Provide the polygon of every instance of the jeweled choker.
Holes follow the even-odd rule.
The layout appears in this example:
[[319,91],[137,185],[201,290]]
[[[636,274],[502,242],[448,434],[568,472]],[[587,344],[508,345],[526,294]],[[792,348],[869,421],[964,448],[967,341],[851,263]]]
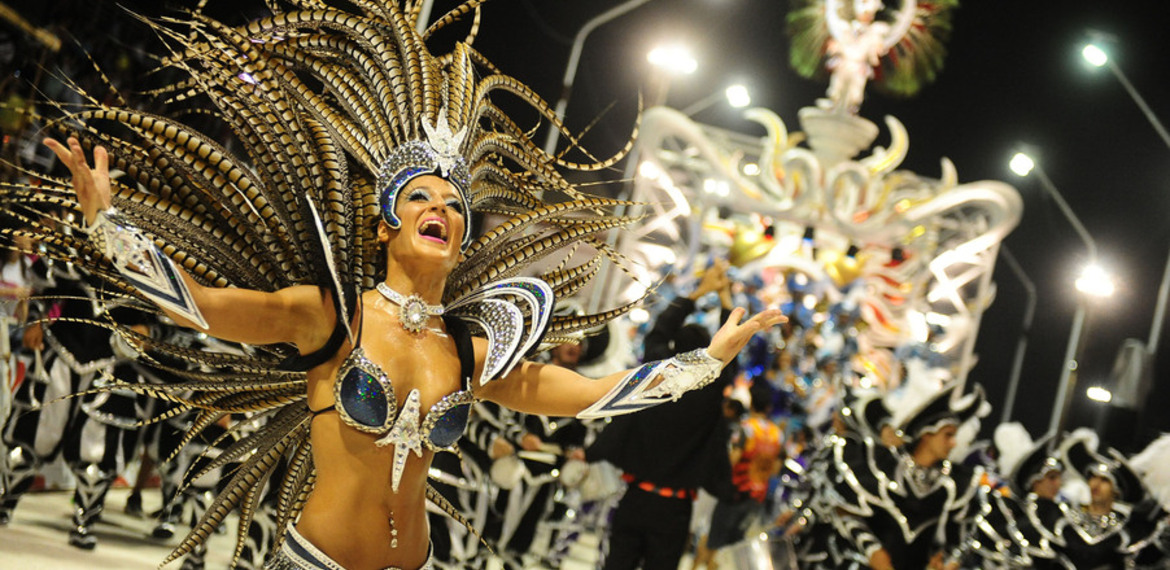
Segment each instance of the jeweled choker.
[[405,296],[389,287],[385,282],[379,282],[376,288],[379,293],[389,301],[399,306],[399,321],[403,328],[412,333],[422,332],[430,316],[441,316],[445,312],[442,304],[429,305],[421,297],[416,294]]

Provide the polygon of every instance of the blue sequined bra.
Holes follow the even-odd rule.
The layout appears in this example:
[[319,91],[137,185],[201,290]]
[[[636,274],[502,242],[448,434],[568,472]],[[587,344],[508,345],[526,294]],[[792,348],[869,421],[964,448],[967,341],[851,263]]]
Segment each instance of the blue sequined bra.
[[416,446],[419,441],[432,451],[454,451],[456,443],[465,430],[474,397],[470,389],[474,365],[474,355],[469,335],[463,323],[456,319],[445,319],[448,332],[455,340],[461,366],[462,389],[447,395],[433,405],[420,421],[419,392],[412,389],[399,410],[394,387],[388,375],[376,364],[368,359],[360,342],[360,329],[356,345],[340,367],[334,386],[334,405],[321,410],[310,410],[314,416],[336,410],[344,424],[359,431],[384,436],[375,443],[380,446],[391,444],[408,447]]

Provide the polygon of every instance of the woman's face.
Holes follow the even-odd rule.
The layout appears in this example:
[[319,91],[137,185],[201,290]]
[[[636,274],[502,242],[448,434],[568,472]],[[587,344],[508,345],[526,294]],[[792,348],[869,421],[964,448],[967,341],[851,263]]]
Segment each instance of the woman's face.
[[405,186],[397,200],[396,213],[402,223],[398,230],[388,230],[387,239],[389,254],[400,260],[413,257],[432,259],[450,269],[458,262],[466,221],[461,197],[455,186],[443,178],[432,175],[423,175],[412,180]]

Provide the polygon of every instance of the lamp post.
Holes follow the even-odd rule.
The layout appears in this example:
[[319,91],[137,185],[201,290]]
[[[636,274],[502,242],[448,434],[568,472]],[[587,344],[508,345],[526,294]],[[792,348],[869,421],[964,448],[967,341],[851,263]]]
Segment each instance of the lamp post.
[[1001,423],[1010,422],[1018,389],[1023,360],[1025,355],[1036,304],[1036,288],[1031,280],[1024,271],[1005,244],[1001,246],[1001,251],[1010,268],[1016,275],[1024,286],[1027,298],[1022,327],[1017,343],[1016,351],[1014,355],[1009,383],[1002,416]]
[[[578,32],[572,45],[569,60],[563,76],[561,93],[554,110],[555,115],[559,121],[564,121],[568,101],[579,65],[584,42],[588,35],[598,27],[648,2],[650,0],[629,0],[589,20]],[[556,147],[560,132],[555,125],[550,125],[544,148],[545,152],[551,155],[555,153]]]
[[1016,153],[1011,160],[1010,167],[1018,176],[1026,176],[1035,173],[1045,191],[1051,196],[1084,243],[1087,251],[1090,264],[1077,280],[1076,285],[1079,292],[1076,309],[1062,367],[1058,390],[1050,420],[1049,434],[1063,433],[1075,390],[1076,372],[1086,316],[1086,295],[1107,296],[1112,294],[1112,285],[1104,271],[1097,266],[1098,252],[1096,243],[1043,169],[1029,156],[1023,153]]
[[[651,85],[648,91],[652,94],[648,96],[649,106],[661,105],[665,101],[671,75],[690,75],[698,69],[698,63],[687,48],[679,44],[669,44],[655,47],[646,56],[653,69],[649,78]],[[623,182],[618,199],[626,200],[633,192],[635,177],[641,158],[641,144],[636,144],[625,159],[626,163],[622,178]],[[587,308],[592,311],[599,307],[601,300],[613,294],[610,278],[610,264],[603,264],[593,282],[598,283],[593,287]],[[610,231],[606,243],[611,247],[616,245],[619,232]],[[615,208],[615,215],[621,216],[625,214],[627,206],[623,204]],[[701,219],[700,211],[697,219]],[[555,145],[555,138],[551,143]]]
[[750,92],[748,91],[747,87],[741,84],[734,84],[727,87],[722,93],[716,92],[704,98],[681,110],[684,115],[691,117],[697,113],[706,109],[717,102],[723,97],[730,107],[740,109],[749,106],[751,102]]
[[[1083,47],[1081,54],[1087,62],[1095,67],[1107,67],[1114,76],[1121,84],[1165,144],[1170,149],[1170,135],[1144,99],[1138,92],[1120,68],[1101,47],[1094,43],[1089,43]],[[1152,361],[1158,347],[1167,307],[1167,302],[1170,297],[1170,252],[1167,259],[1158,293],[1153,320],[1146,347]]]

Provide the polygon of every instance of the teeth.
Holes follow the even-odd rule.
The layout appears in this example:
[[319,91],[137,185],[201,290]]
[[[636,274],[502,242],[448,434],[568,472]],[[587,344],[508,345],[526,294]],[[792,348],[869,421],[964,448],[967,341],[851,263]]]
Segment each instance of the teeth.
[[447,230],[445,225],[438,221],[432,220],[428,220],[423,223],[420,229],[420,233],[425,233],[432,226],[437,226],[439,230],[439,235],[440,239],[446,240],[447,236]]

